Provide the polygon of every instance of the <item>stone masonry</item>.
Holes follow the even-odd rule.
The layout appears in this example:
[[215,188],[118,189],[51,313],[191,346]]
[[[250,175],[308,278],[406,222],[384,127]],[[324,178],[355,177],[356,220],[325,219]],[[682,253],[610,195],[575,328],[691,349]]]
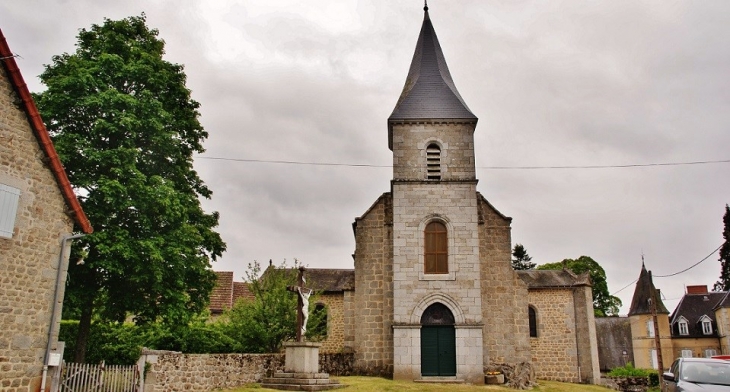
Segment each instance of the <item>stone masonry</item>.
[[393,341],[392,324],[393,320],[392,267],[392,202],[390,194],[386,192],[354,223],[355,237],[357,245],[354,256],[355,268],[355,289],[352,306],[346,315],[346,325],[350,326],[353,333],[348,335],[345,344],[350,346],[355,353],[355,364],[356,372],[361,374],[384,375],[392,375]]
[[[20,198],[12,238],[0,238],[0,332],[0,391],[12,392],[35,391],[39,389],[50,324],[59,320],[51,320],[54,290],[61,249],[61,239],[73,230],[73,222],[66,214],[67,206],[52,173],[44,162],[45,157],[30,126],[25,112],[19,108],[18,96],[9,82],[5,69],[0,66],[0,183],[20,190]],[[57,341],[57,328],[52,340]]]

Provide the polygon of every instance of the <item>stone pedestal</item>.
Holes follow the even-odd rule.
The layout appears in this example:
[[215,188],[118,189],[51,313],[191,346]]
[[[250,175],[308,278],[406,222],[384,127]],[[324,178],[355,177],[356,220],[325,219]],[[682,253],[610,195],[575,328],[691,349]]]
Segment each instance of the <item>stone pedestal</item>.
[[320,343],[308,342],[289,342],[284,343],[285,351],[285,372],[275,373],[273,377],[263,379],[262,387],[281,390],[300,391],[319,391],[328,390],[345,387],[337,381],[330,379],[328,373],[319,373],[319,351]]
[[285,352],[285,372],[292,373],[319,373],[319,367],[318,360],[320,343],[308,342],[284,342]]

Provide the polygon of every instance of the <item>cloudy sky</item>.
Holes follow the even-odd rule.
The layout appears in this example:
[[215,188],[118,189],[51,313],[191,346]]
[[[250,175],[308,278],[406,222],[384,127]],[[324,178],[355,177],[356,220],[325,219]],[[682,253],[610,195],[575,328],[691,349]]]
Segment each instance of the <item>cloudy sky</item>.
[[[500,212],[512,217],[512,243],[522,243],[537,264],[590,255],[605,268],[612,294],[638,278],[642,254],[655,276],[674,274],[702,260],[722,244],[722,216],[730,195],[730,1],[430,1],[429,11],[457,88],[479,120],[475,135],[478,188]],[[220,232],[229,249],[213,268],[232,271],[241,280],[248,263],[298,259],[309,267],[351,268],[354,245],[351,223],[389,188],[391,153],[388,149],[386,121],[403,87],[423,16],[422,1],[286,0],[144,0],[110,1],[88,0],[25,0],[0,3],[0,26],[32,91],[44,90],[37,77],[53,55],[74,51],[77,31],[97,23],[147,13],[148,25],[158,29],[166,44],[166,60],[184,65],[193,98],[201,103],[201,121],[210,135],[204,154],[195,158],[195,167],[214,195],[203,207],[221,214]],[[673,277],[654,279],[672,310],[688,284],[714,284],[720,272],[716,252],[697,267]],[[618,293],[627,313],[634,285]],[[704,164],[645,166],[712,161]]]

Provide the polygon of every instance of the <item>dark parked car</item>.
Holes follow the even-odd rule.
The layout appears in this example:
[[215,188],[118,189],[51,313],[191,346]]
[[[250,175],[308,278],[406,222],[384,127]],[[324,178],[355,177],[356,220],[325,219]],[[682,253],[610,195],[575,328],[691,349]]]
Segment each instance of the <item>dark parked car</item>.
[[695,392],[700,391],[704,392],[715,391],[719,392],[726,391],[730,391],[730,361],[720,359],[704,358],[678,358],[671,366],[670,371],[663,374],[663,379],[667,387],[667,392]]

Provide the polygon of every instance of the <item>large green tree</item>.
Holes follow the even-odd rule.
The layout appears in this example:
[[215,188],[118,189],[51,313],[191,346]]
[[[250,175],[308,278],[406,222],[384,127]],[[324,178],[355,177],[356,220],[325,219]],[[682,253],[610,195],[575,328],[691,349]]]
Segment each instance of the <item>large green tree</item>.
[[[282,342],[296,338],[297,318],[297,295],[286,288],[296,284],[297,272],[299,265],[295,260],[294,268],[289,268],[285,261],[278,267],[271,265],[262,273],[260,264],[256,262],[250,263],[245,278],[253,295],[252,299],[240,299],[226,315],[225,324],[227,329],[226,334],[231,337],[240,344],[244,352],[259,353],[279,352]],[[326,311],[319,311],[315,305],[317,301],[317,292],[309,298],[309,307],[306,338],[310,340],[320,340],[326,333]]]
[[527,270],[535,268],[536,263],[531,262],[532,258],[527,252],[522,244],[516,244],[513,249],[512,254],[512,268],[515,270]]
[[592,291],[594,312],[595,316],[601,317],[606,316],[614,316],[618,315],[619,309],[623,302],[617,297],[610,295],[608,288],[606,274],[603,268],[594,260],[590,257],[586,256],[581,256],[577,259],[565,259],[561,262],[549,263],[537,266],[537,270],[558,270],[566,268],[577,274],[582,274],[588,270],[592,284]]
[[121,322],[131,315],[138,324],[160,321],[172,324],[186,323],[191,316],[205,308],[216,279],[210,265],[226,248],[217,231],[219,215],[202,211],[199,196],[210,198],[211,193],[193,168],[193,154],[203,152],[202,141],[208,136],[199,122],[199,103],[191,98],[182,66],[163,60],[164,44],[156,30],[148,28],[143,15],[119,20],[105,20],[103,24],[80,30],[75,53],[55,56],[39,77],[48,89],[34,96],[64,166],[95,231],[77,242],[80,246],[71,260],[84,259],[70,264],[66,303],[69,309],[77,309],[80,322],[75,361],[83,361],[92,317]]
[[719,281],[715,283],[714,289],[717,291],[726,291],[730,290],[730,207],[726,203],[725,213],[723,219],[724,226],[723,235],[724,240],[725,240],[720,249],[720,256],[719,260],[721,263],[721,272]]

